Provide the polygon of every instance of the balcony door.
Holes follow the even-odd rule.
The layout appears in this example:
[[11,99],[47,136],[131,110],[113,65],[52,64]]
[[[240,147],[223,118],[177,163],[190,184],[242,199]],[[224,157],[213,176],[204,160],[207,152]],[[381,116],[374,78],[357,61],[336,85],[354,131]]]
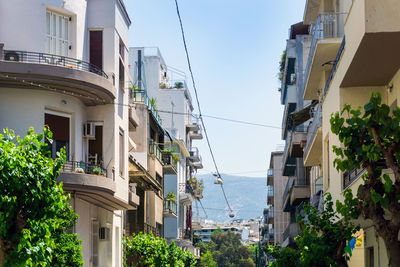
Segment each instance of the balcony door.
[[46,11],[46,53],[56,55],[65,56],[69,56],[70,34],[70,30],[71,26],[70,17],[59,14],[52,11]]
[[53,134],[53,140],[52,144],[48,144],[51,146],[51,150],[52,158],[56,158],[56,154],[60,151],[61,148],[65,147],[67,161],[69,159],[70,141],[70,118],[66,116],[62,116],[48,113],[45,113],[45,124],[49,127]]
[[89,40],[90,44],[89,47],[89,51],[90,63],[94,65],[100,69],[103,69],[103,31],[99,30],[91,30],[89,33]]

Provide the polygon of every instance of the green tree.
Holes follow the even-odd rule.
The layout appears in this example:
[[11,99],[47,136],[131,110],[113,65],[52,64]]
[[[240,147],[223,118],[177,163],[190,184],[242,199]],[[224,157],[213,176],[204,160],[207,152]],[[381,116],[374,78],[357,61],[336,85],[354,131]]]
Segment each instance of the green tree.
[[139,234],[129,237],[124,238],[123,242],[124,252],[124,266],[144,266],[167,267],[193,267],[196,265],[196,261],[193,255],[188,251],[182,251],[182,249],[176,246],[173,241],[169,246],[165,240],[165,239],[158,237],[154,237],[152,233],[148,234],[140,233]]
[[225,267],[236,266],[255,266],[253,261],[250,257],[251,249],[241,244],[241,237],[239,234],[229,231],[227,233],[223,233],[221,229],[218,229],[211,234],[211,241],[207,245],[208,250],[210,251],[217,266]]
[[23,139],[15,135],[13,131],[5,129],[4,134],[0,134],[0,266],[82,266],[81,244],[76,234],[69,234],[68,230],[72,228],[77,218],[67,201],[69,197],[63,193],[62,185],[57,184],[56,179],[65,160],[65,154],[63,150],[59,153],[57,158],[53,161],[46,142],[51,142],[52,134],[47,127],[42,134],[36,134],[31,127]]
[[210,251],[207,251],[201,255],[200,263],[200,267],[217,267],[217,264],[213,259],[212,255]]
[[342,209],[340,216],[333,208],[333,204],[331,194],[326,194],[324,210],[320,213],[308,204],[303,207],[306,215],[304,219],[299,218],[301,231],[299,235],[295,239],[297,250],[275,247],[270,247],[269,253],[277,260],[270,266],[277,266],[281,267],[297,265],[295,266],[305,266],[318,267],[328,266],[348,267],[347,261],[349,256],[345,249],[347,242],[351,240],[353,236],[360,228],[352,223],[351,209]]
[[[353,110],[350,105],[345,104],[343,110],[332,115],[330,120],[332,132],[338,136],[342,146],[338,147],[334,146],[333,150],[337,157],[334,161],[334,165],[338,171],[344,172],[362,168],[366,170],[362,178],[363,182],[359,187],[355,198],[350,190],[346,191],[344,204],[337,203],[338,208],[352,210],[354,219],[360,217],[371,220],[377,233],[384,241],[391,266],[400,266],[400,243],[398,239],[400,227],[400,150],[400,110],[397,106],[392,112],[388,105],[381,103],[382,99],[380,93],[371,93],[370,100],[364,105],[363,113],[360,107]],[[391,176],[381,170],[385,164],[391,171]]]

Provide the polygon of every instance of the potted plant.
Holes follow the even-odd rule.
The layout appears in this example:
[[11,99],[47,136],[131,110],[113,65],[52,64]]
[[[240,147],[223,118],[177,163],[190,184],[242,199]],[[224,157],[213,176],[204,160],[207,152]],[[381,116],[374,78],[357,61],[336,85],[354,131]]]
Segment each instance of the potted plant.
[[184,86],[183,82],[175,82],[174,87],[175,88],[180,89],[184,87]]
[[169,191],[166,197],[167,202],[168,201],[172,201],[176,202],[176,195],[173,191]]

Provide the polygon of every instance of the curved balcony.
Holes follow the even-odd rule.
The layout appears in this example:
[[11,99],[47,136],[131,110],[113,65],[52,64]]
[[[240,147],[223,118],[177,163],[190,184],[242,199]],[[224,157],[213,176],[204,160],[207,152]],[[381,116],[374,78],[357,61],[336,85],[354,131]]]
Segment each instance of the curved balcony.
[[61,56],[43,53],[11,50],[3,50],[0,45],[0,87],[7,87],[29,89],[45,90],[67,94],[81,99],[84,104],[89,106],[92,105],[107,104],[112,103],[116,96],[116,92],[106,73],[95,65],[77,59]]
[[108,178],[106,170],[99,166],[83,162],[69,161],[64,164],[64,165],[60,172],[60,176],[57,178],[57,182],[63,182],[63,189],[67,192],[72,192],[74,196],[94,204],[101,206],[110,210],[114,210],[131,209],[132,207],[125,201],[114,196],[116,189],[116,185],[112,178]]

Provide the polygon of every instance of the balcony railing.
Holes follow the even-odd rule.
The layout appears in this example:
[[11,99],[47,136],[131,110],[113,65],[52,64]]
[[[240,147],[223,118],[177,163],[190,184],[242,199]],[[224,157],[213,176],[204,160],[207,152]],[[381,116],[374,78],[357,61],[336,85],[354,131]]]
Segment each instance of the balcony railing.
[[346,171],[348,172],[343,173],[343,189],[345,189],[354,181],[358,178],[365,172],[365,168],[361,168],[363,169],[355,169],[351,171]]
[[150,142],[149,145],[149,153],[155,155],[157,159],[161,162],[163,162],[163,159],[161,150],[158,145],[159,144],[153,143],[155,142]]
[[290,238],[289,244],[292,240],[293,242],[294,237],[296,237],[299,233],[299,227],[297,223],[290,223],[287,227],[283,233],[283,240],[286,240],[288,238]]
[[325,95],[329,87],[335,73],[337,68],[337,65],[340,59],[344,49],[346,41],[345,37],[344,36],[340,47],[336,57],[335,60],[335,61],[329,76],[324,88],[324,95]]
[[189,152],[190,153],[190,157],[193,158],[199,159],[197,158],[201,157],[199,155],[199,151],[197,147],[192,147]]
[[187,183],[179,183],[179,192],[183,193],[192,194],[190,195],[194,196],[194,191],[192,187],[189,183],[190,182],[185,182]]
[[80,70],[93,73],[101,76],[108,79],[107,74],[100,68],[92,64],[78,59],[62,56],[44,53],[23,51],[13,50],[3,50],[2,58],[6,61],[11,61],[27,63],[43,64],[59,66],[67,68]]
[[177,214],[177,206],[176,201],[164,199],[164,211],[171,212],[175,214]]
[[326,38],[339,38],[344,36],[344,23],[347,13],[322,13],[318,15],[315,25],[311,25],[311,33],[313,37],[311,45],[307,63],[305,71],[305,80],[308,77],[316,47],[318,40]]
[[268,191],[268,197],[274,197],[274,188],[271,186],[269,186]]
[[157,109],[155,106],[155,104],[152,100],[148,98],[146,91],[142,90],[137,90],[131,89],[130,94],[131,101],[134,103],[144,103],[149,109],[156,120],[159,123],[160,127],[162,125],[162,121]]
[[294,184],[294,180],[293,178],[289,178],[286,184],[284,192],[282,196],[282,202],[285,203],[285,201],[289,194]]
[[268,169],[267,174],[267,176],[273,176],[274,174],[274,170],[272,169]]
[[177,171],[177,162],[174,158],[170,153],[162,152],[162,161],[164,165],[169,165],[173,166]]
[[306,155],[311,145],[313,139],[318,129],[322,124],[322,117],[321,104],[319,104],[315,106],[313,112],[313,120],[309,127],[307,135],[307,139],[306,146],[304,152]]
[[107,169],[106,169],[101,166],[97,164],[88,163],[81,161],[69,161],[65,162],[61,170],[61,172],[69,172],[80,173],[96,175],[107,177],[108,177],[107,173]]

